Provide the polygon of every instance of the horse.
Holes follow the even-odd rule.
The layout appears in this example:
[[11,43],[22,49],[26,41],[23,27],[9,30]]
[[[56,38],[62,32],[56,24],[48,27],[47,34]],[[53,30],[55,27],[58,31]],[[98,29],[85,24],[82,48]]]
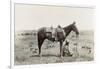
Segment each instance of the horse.
[[[77,23],[75,22],[73,22],[73,23],[65,27],[63,27],[63,29],[65,33],[65,34],[64,36],[63,32],[56,31],[56,35],[58,36],[56,36],[58,40],[57,41],[60,42],[60,57],[61,57],[65,56],[63,54],[63,43],[68,35],[70,35],[68,34],[72,31],[74,31],[78,37],[79,33],[79,32],[75,24]],[[37,33],[38,37],[38,46],[39,52],[39,56],[41,56],[41,48],[43,43],[45,39],[47,39],[53,42],[56,41],[55,38],[56,37],[52,37],[52,32],[46,32],[46,28],[43,28],[39,29]],[[71,57],[70,51],[69,54]],[[67,42],[66,44],[68,44]]]

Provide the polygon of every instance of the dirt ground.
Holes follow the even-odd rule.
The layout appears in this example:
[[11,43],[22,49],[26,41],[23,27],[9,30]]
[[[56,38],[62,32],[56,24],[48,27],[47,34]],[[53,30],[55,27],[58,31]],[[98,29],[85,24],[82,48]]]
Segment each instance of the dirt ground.
[[[54,44],[47,40],[45,40],[42,46],[42,56],[41,59],[38,55],[37,36],[35,35],[21,35],[15,34],[15,40],[14,55],[14,59],[15,63],[13,64],[18,65],[24,65],[37,64],[41,64],[56,63],[70,62],[85,61],[92,61],[94,58],[94,38],[93,40],[94,36],[93,31],[80,31],[79,39],[76,40],[73,36],[73,34],[68,37],[69,43],[70,41],[69,46],[70,52],[74,55],[72,56],[68,56],[66,55],[62,58],[59,57],[60,53],[60,47],[58,42]],[[76,46],[75,43],[78,43]],[[77,51],[76,49],[77,46]]]

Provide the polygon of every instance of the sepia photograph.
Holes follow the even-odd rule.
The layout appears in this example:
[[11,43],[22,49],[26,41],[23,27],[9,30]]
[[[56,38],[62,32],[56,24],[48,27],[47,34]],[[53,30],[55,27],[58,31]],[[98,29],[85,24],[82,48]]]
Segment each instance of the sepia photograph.
[[78,62],[93,61],[94,59],[94,8],[92,7],[79,7],[69,6],[51,5],[32,4],[27,4],[15,3],[14,6],[14,65],[29,65],[40,64],[59,63],[63,63]]

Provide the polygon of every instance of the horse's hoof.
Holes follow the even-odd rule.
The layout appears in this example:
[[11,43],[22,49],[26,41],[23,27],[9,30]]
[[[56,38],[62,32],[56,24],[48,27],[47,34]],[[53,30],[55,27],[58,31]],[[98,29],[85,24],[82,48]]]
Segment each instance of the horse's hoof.
[[59,57],[62,59],[63,59],[63,56]]
[[60,54],[60,58],[63,58],[62,54],[61,56]]
[[34,55],[30,55],[30,57],[34,57]]
[[41,55],[38,56],[41,57]]

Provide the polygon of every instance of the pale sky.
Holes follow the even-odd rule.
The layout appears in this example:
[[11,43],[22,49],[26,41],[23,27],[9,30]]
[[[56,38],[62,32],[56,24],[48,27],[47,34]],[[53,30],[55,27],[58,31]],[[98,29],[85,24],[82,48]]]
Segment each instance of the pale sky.
[[74,21],[76,21],[76,26],[77,26],[79,30],[93,30],[94,28],[93,24],[94,20],[93,19],[94,13],[94,9],[92,8],[77,8],[71,7],[51,6],[47,6],[35,5],[19,4],[15,4],[15,29],[16,31],[19,30],[17,31],[22,30],[31,30],[38,29],[42,27],[49,27],[54,26],[52,27],[57,27],[57,25],[66,26],[70,24]]

